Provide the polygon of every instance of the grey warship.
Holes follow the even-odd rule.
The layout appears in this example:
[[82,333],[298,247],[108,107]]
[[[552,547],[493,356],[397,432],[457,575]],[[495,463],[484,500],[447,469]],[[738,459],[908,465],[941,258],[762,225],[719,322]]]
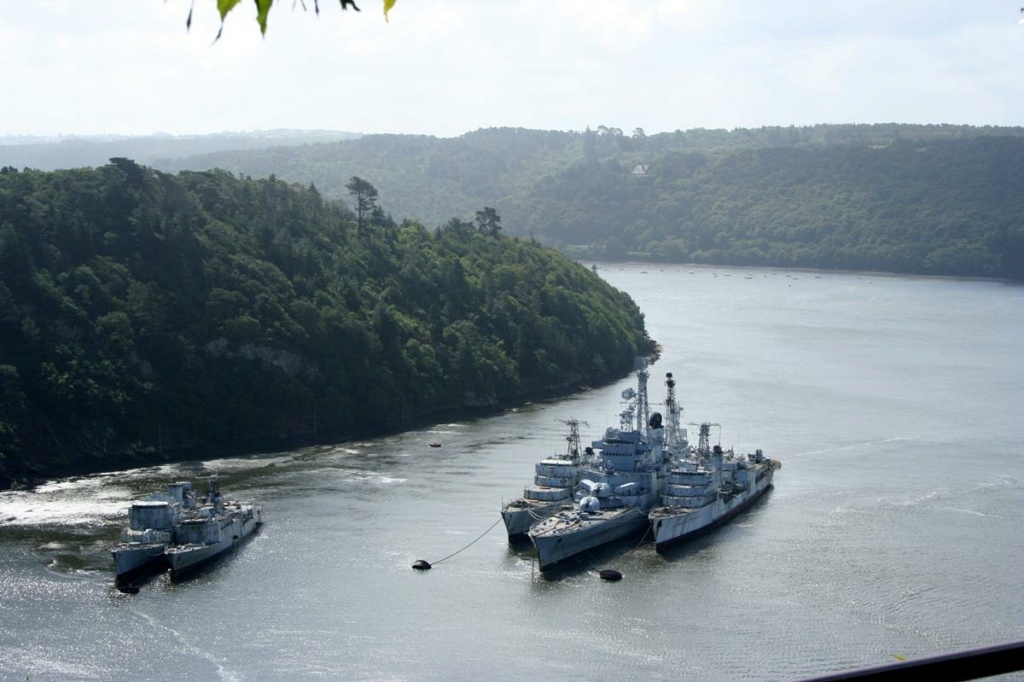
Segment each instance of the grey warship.
[[178,577],[231,549],[255,531],[262,523],[262,508],[258,505],[222,498],[217,475],[212,475],[209,480],[209,490],[205,498],[190,511],[176,528],[175,541],[163,552],[173,577]]
[[147,574],[166,567],[165,551],[175,540],[175,533],[183,518],[195,508],[196,498],[190,482],[169,483],[166,494],[155,493],[146,500],[134,501],[128,509],[128,525],[122,530],[121,539],[111,550],[115,566],[115,579],[118,584],[129,584],[134,580]]
[[661,552],[672,545],[717,527],[734,517],[772,487],[775,470],[781,466],[778,461],[765,457],[761,448],[745,456],[737,456],[732,449],[725,450],[719,445],[710,445],[710,429],[718,424],[700,423],[698,446],[692,454],[676,461],[667,476],[662,497],[662,504],[651,510],[649,514],[657,552]]
[[129,509],[129,524],[123,531],[121,540],[111,550],[115,566],[115,583],[123,588],[145,575],[168,569],[176,577],[229,550],[255,531],[262,523],[262,509],[259,505],[224,499],[220,489],[219,477],[215,474],[209,477],[209,489],[203,497],[197,497],[188,481],[169,484],[167,493],[153,495],[147,500],[133,502]]
[[524,488],[523,495],[504,504],[501,511],[509,541],[514,542],[526,538],[530,525],[545,518],[563,505],[571,503],[574,486],[579,482],[583,466],[593,456],[593,450],[589,447],[583,452],[580,446],[580,421],[572,418],[561,421],[569,426],[570,430],[567,440],[567,452],[542,459],[535,464],[534,483]]
[[648,512],[661,501],[664,479],[670,461],[669,452],[664,446],[664,430],[659,413],[650,413],[647,398],[647,364],[645,359],[637,358],[638,390],[627,389],[622,393],[628,407],[620,414],[620,426],[607,428],[602,439],[592,442],[595,453],[593,461],[584,466],[571,504],[530,527],[528,535],[535,549],[540,571],[544,572],[571,557],[632,534],[642,533],[649,525]]

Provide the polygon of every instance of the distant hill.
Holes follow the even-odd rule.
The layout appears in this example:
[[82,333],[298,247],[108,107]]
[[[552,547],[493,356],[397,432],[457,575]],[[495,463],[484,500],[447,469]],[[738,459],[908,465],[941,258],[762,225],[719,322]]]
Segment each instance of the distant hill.
[[165,170],[221,168],[241,176],[278,178],[316,188],[328,197],[348,200],[345,184],[352,175],[368,179],[388,198],[386,209],[397,219],[411,217],[436,227],[452,216],[469,217],[482,205],[497,208],[507,234],[529,236],[579,258],[870,270],[941,275],[1024,278],[1024,127],[878,124],[719,130],[699,129],[652,135],[602,126],[577,133],[509,128],[483,129],[450,139],[413,135],[373,135],[325,144],[215,152],[155,164]]
[[0,137],[0,165],[20,169],[29,168],[47,171],[61,169],[102,166],[115,157],[129,158],[148,166],[158,160],[166,161],[205,153],[244,150],[323,143],[358,138],[360,134],[336,131],[269,130],[271,131],[233,132],[188,136],[164,135],[134,136],[73,136],[48,138],[27,136]]

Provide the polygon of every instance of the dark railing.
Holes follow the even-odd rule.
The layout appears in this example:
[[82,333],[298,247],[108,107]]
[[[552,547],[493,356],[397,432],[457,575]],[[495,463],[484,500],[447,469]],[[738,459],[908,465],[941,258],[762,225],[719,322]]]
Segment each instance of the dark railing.
[[854,680],[873,682],[905,681],[912,678],[929,682],[964,682],[1024,670],[1024,640],[999,645],[869,667],[820,677],[808,678],[802,682],[830,682]]

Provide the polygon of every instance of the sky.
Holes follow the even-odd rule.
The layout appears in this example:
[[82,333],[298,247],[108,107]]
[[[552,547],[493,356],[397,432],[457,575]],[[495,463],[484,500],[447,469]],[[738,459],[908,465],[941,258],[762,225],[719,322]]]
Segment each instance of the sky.
[[[1024,15],[1020,0],[396,0],[386,21],[381,0],[355,0],[361,11],[342,11],[337,0],[321,0],[319,17],[313,11],[313,0],[277,0],[270,11],[267,35],[260,35],[254,2],[243,0],[222,25],[213,0],[0,0],[0,140],[10,136],[196,134],[284,129],[417,134],[452,137],[490,126],[573,131],[604,126],[652,134],[677,130],[852,123],[1024,125]],[[191,29],[185,20],[195,2]]]

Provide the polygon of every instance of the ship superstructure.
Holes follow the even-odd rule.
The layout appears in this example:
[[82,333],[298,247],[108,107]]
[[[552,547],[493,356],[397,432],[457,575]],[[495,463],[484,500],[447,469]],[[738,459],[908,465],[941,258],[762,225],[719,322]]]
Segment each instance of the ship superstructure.
[[566,452],[548,457],[536,463],[533,484],[525,487],[522,497],[514,499],[503,505],[502,514],[509,541],[524,539],[531,525],[545,518],[563,505],[571,505],[574,486],[579,482],[582,467],[593,455],[592,448],[581,449],[579,426],[587,424],[573,418],[560,420],[569,427]]
[[660,501],[667,466],[670,461],[664,448],[664,427],[659,413],[650,413],[647,397],[647,364],[643,358],[637,358],[637,390],[627,389],[621,395],[628,405],[620,414],[619,427],[608,427],[602,439],[593,442],[594,460],[584,467],[574,493],[572,505],[533,525],[527,533],[535,548],[540,569],[544,571],[569,558],[631,534],[643,532],[648,525],[647,512]]

